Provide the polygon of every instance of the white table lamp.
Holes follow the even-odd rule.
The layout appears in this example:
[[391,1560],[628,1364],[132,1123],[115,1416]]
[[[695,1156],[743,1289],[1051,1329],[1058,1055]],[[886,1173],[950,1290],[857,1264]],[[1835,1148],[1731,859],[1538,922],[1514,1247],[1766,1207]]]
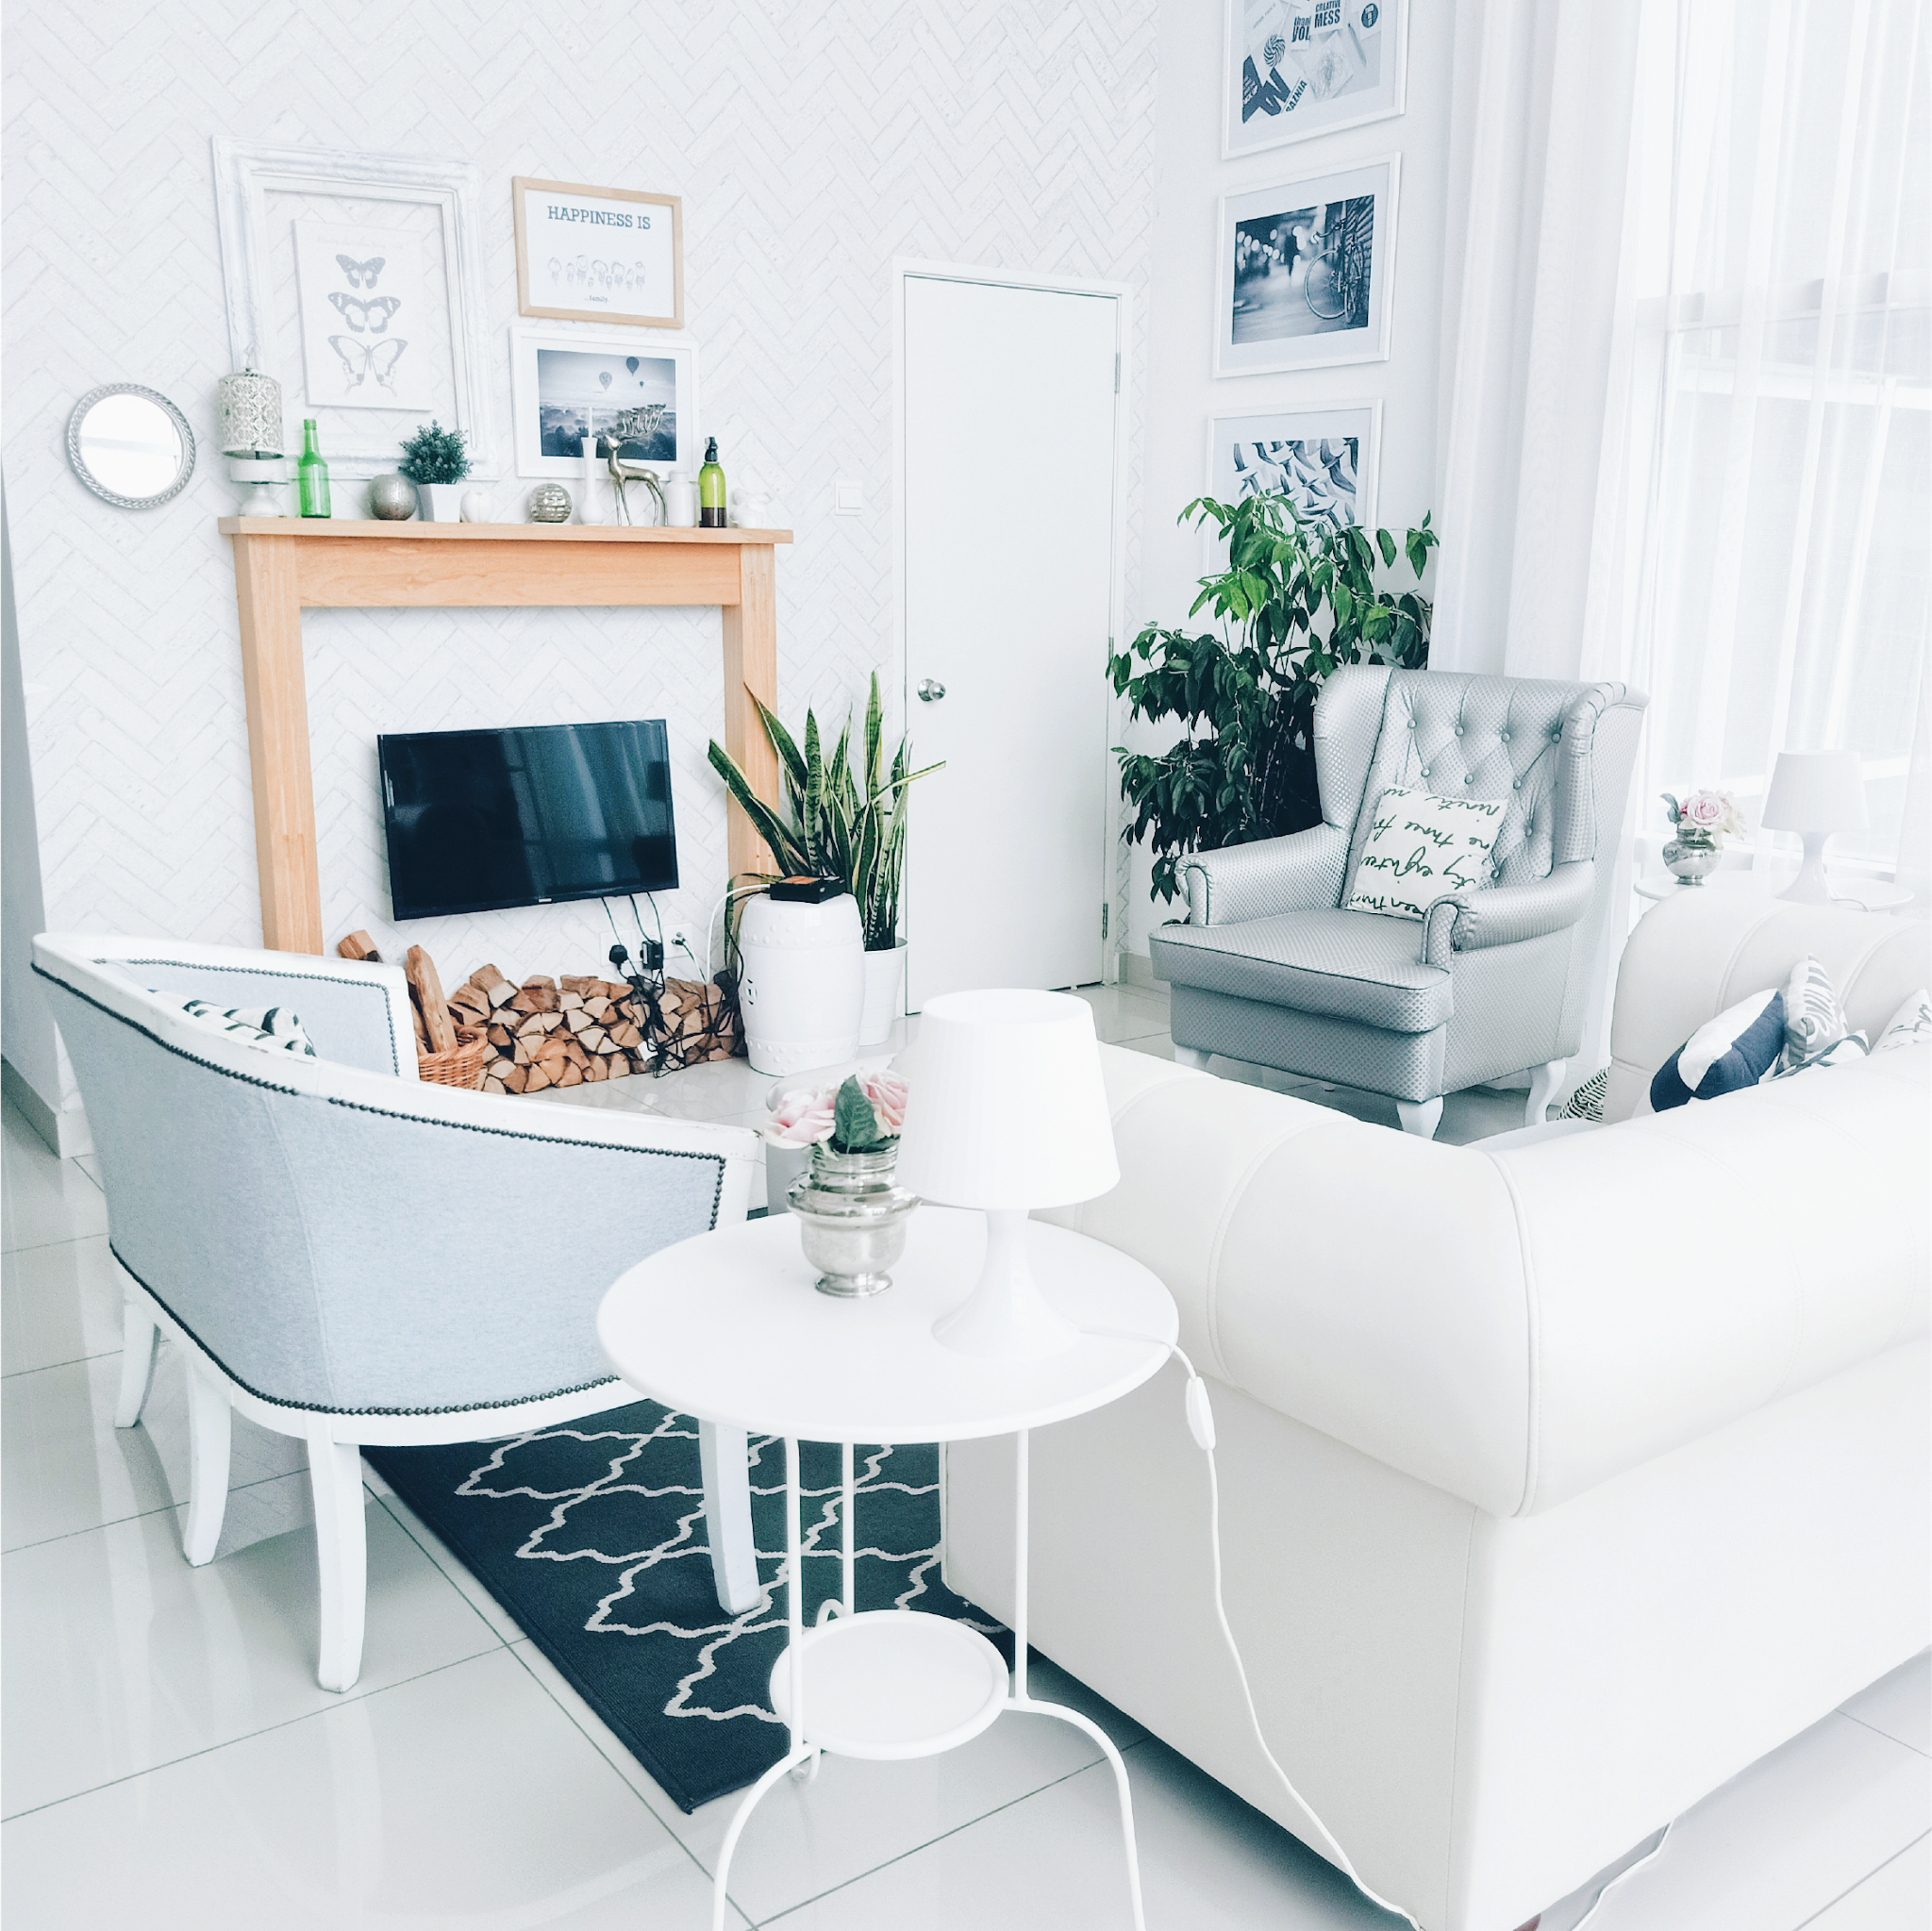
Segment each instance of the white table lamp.
[[1858,754],[1852,751],[1788,751],[1779,752],[1759,820],[1765,829],[1794,831],[1803,837],[1804,857],[1798,875],[1780,896],[1784,899],[1811,904],[1827,904],[1831,897],[1824,867],[1824,852],[1830,835],[1837,831],[1861,828],[1867,824],[1861,766]]
[[1085,1201],[1112,1188],[1120,1179],[1091,1007],[1073,995],[1022,990],[985,990],[944,995],[925,1004],[913,1045],[897,1061],[910,1088],[896,1172],[900,1184],[935,1204],[982,1209],[987,1221],[986,1258],[979,1279],[966,1301],[934,1323],[933,1334],[949,1347],[973,1355],[1042,1357],[1073,1345],[1079,1332],[1042,1297],[1027,1264],[1025,1227],[1028,1209]]

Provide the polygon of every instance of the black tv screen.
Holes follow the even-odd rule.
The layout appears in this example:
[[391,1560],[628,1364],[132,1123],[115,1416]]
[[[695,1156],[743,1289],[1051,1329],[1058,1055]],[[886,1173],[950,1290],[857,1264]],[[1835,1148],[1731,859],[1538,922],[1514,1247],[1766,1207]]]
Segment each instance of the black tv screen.
[[378,738],[393,917],[400,920],[675,889],[678,879],[666,727],[662,720],[382,736]]

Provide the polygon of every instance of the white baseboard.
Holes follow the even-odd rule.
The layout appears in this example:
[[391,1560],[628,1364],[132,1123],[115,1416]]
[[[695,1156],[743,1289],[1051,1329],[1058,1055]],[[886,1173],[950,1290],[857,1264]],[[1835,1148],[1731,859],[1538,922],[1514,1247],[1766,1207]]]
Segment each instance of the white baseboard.
[[58,1108],[49,1104],[9,1060],[0,1057],[0,1092],[20,1110],[52,1152],[64,1160],[92,1152],[92,1134],[77,1095],[69,1107]]
[[1167,982],[1157,977],[1152,971],[1150,956],[1144,952],[1134,952],[1124,946],[1118,952],[1120,982],[1150,990],[1164,990]]

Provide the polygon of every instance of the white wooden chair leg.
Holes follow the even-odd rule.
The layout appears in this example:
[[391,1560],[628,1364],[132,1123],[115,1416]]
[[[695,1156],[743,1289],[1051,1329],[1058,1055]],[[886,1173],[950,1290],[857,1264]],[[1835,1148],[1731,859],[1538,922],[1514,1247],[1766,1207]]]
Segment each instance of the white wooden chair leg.
[[1178,1065],[1195,1070],[1208,1071],[1211,1055],[1205,1051],[1175,1043],[1173,1049],[1174,1061]]
[[758,1575],[752,1523],[746,1431],[700,1422],[699,1435],[705,1513],[718,1600],[728,1615],[739,1616],[758,1606],[763,1598]]
[[199,1362],[192,1359],[187,1372],[191,1440],[191,1496],[184,1540],[184,1554],[191,1566],[202,1566],[212,1560],[220,1539],[228,1492],[232,1415],[227,1388]]
[[332,1440],[326,1418],[314,1418],[308,1424],[307,1440],[314,1510],[319,1578],[320,1622],[319,1684],[338,1693],[352,1689],[359,1674],[364,1633],[366,1595],[366,1535],[359,1450],[357,1445]]
[[1431,1140],[1439,1126],[1443,1107],[1443,1098],[1438,1096],[1427,1100],[1414,1103],[1397,1100],[1396,1105],[1402,1131]]
[[158,1339],[158,1325],[144,1305],[130,1297],[125,1302],[123,1330],[124,1338],[121,1377],[114,1420],[116,1428],[130,1428],[138,1423],[151,1390]]
[[1555,1059],[1532,1070],[1525,1124],[1532,1126],[1544,1125],[1547,1108],[1557,1097],[1558,1089],[1567,1070],[1567,1059]]

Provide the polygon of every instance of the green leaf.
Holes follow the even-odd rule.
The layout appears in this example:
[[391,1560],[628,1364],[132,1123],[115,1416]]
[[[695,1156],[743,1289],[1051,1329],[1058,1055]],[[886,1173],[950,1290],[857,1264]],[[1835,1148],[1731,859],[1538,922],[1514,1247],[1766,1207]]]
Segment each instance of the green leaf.
[[831,1141],[834,1151],[850,1154],[876,1150],[890,1136],[881,1132],[876,1111],[856,1076],[848,1076],[838,1089],[834,1105],[834,1123]]

